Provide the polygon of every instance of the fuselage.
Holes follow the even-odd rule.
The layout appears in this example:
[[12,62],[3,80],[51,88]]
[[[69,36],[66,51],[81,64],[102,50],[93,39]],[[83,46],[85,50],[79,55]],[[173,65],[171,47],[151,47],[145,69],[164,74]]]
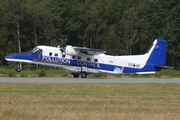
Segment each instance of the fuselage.
[[83,71],[87,72],[88,73],[101,73],[101,72],[105,73],[120,74],[137,73],[141,73],[145,72],[154,73],[154,71],[156,71],[160,70],[160,69],[150,64],[149,65],[145,62],[143,61],[147,61],[148,57],[147,58],[146,54],[142,55],[121,56],[114,56],[102,54],[88,54],[84,52],[81,52],[77,55],[70,55],[66,54],[60,50],[61,49],[57,47],[43,46],[38,46],[29,52],[11,54],[6,56],[5,58],[7,61],[20,62],[35,64],[50,66],[58,67],[66,69],[73,73],[79,73]]

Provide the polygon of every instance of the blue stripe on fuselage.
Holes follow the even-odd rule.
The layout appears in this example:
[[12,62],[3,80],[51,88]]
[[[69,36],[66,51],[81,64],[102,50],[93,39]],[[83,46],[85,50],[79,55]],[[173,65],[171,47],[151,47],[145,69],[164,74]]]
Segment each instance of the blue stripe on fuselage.
[[[84,66],[84,67],[96,69],[103,70],[111,72],[113,72],[117,66],[118,67],[120,68],[123,66],[118,66],[109,64],[105,64],[92,62],[85,61],[71,60],[71,63],[70,64],[74,66],[80,66],[78,67]],[[136,68],[132,68],[124,67],[123,72],[124,73],[129,73],[142,72],[155,71],[159,71],[160,69],[151,65],[145,65],[142,69]],[[79,62],[81,63],[83,64],[79,64]]]
[[25,60],[29,58],[30,52],[25,52],[21,53],[16,53],[10,54],[6,56],[5,55],[5,59],[24,59]]
[[160,71],[161,69],[157,67],[155,67],[151,65],[145,65],[143,68],[139,69],[135,68],[131,68],[125,67],[123,71],[123,73],[130,73],[143,72],[147,72]]
[[[27,53],[17,53],[8,55],[4,58],[11,59],[32,60],[43,61],[41,60],[45,61],[53,63],[51,64],[55,63],[68,64],[74,66],[82,67],[82,66],[93,69],[105,70],[106,71],[113,72],[116,67],[122,68],[121,67],[123,66],[118,66],[109,64],[97,63],[98,62],[82,61],[76,60],[64,58],[55,57],[47,56],[43,56],[35,54],[30,52],[25,52]],[[159,71],[160,69],[151,65],[144,65],[146,66],[141,69],[137,68],[132,68],[124,67],[123,71],[121,72],[124,73],[129,73],[142,72],[155,71]]]

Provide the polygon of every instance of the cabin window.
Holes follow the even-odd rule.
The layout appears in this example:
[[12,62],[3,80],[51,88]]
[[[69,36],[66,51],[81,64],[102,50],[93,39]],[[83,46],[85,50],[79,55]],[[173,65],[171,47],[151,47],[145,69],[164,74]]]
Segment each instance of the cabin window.
[[52,52],[51,53],[50,51],[49,56],[52,56]]
[[54,56],[58,56],[57,52],[56,54],[55,52]]
[[94,59],[94,62],[98,62],[98,59]]
[[90,61],[90,58],[87,58],[87,61]]
[[78,56],[78,60],[81,60],[81,56]]
[[75,56],[72,56],[72,59],[75,59]]
[[62,55],[63,59],[66,55],[64,54]]

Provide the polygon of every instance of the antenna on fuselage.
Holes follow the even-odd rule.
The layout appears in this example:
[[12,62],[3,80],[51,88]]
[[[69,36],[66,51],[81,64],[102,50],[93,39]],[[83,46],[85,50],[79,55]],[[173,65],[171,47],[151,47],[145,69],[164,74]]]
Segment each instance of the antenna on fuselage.
[[120,54],[118,53],[115,55],[118,56]]

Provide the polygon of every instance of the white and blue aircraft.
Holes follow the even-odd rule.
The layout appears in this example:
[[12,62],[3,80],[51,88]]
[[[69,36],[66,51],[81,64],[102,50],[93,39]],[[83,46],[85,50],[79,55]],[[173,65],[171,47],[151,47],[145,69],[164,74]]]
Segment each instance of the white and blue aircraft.
[[75,47],[68,45],[67,46],[63,48],[59,47],[53,47],[41,45],[42,46],[37,46],[29,52],[15,53],[5,56],[5,60],[19,63],[17,65],[16,71],[20,72],[21,70],[19,62],[20,63],[26,63],[37,64],[41,65],[52,66],[61,68],[66,69],[71,72],[74,78],[78,78],[80,74],[82,78],[86,78],[88,74],[95,73],[102,73],[123,74],[131,74],[129,73],[138,74],[151,74],[161,70],[163,67],[166,61],[166,40],[160,39],[156,39],[148,52],[142,55],[135,55],[115,56],[107,55],[106,56],[105,51],[98,49],[94,49],[82,47]]

